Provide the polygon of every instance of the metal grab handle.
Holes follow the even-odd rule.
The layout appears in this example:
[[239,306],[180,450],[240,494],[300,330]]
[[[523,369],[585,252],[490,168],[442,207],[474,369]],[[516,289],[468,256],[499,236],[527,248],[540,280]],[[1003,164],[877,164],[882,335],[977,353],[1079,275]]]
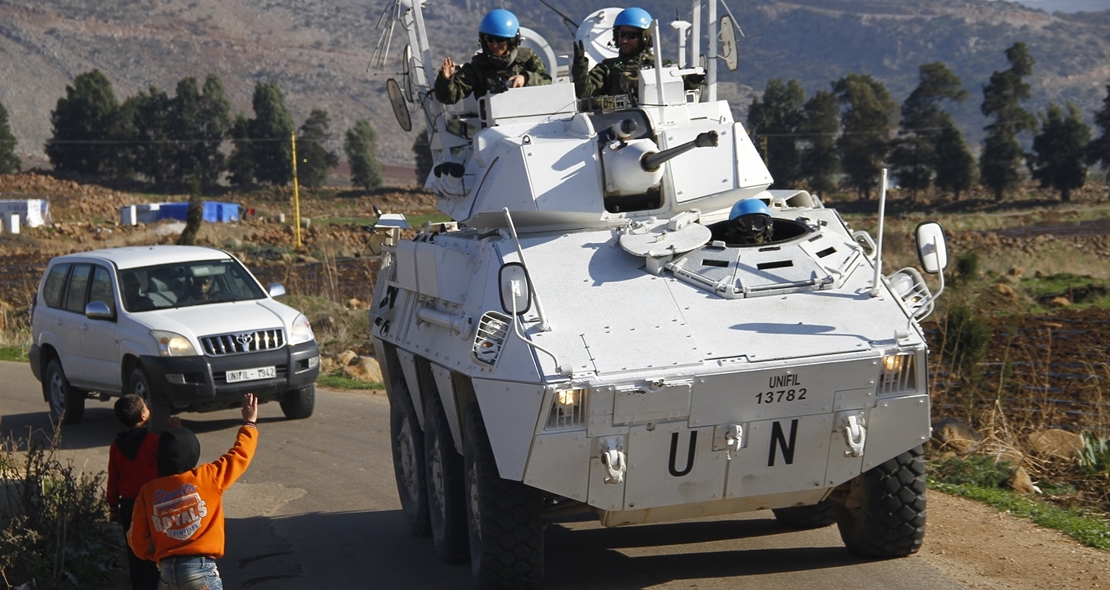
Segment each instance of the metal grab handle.
[[611,484],[615,485],[623,483],[624,477],[627,471],[627,464],[622,442],[617,436],[613,438],[601,439],[599,442],[599,459],[602,464],[607,469],[607,475],[604,479],[604,484]]
[[862,416],[855,414],[846,416],[846,423],[842,423],[843,433],[847,444],[850,450],[844,452],[846,457],[862,457],[866,439],[866,429],[864,425]]

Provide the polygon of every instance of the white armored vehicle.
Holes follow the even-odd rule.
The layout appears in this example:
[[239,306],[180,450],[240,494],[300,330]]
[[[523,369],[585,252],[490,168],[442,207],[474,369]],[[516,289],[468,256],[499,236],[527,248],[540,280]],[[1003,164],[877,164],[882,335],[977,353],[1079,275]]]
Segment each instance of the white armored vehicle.
[[[480,587],[527,587],[542,578],[544,520],[594,513],[605,526],[631,525],[768,509],[787,527],[838,525],[847,548],[866,557],[904,556],[916,552],[924,535],[926,487],[920,447],[931,435],[925,340],[918,320],[932,312],[934,298],[918,270],[909,267],[887,275],[881,271],[881,212],[879,245],[805,191],[767,190],[773,179],[725,101],[716,100],[716,39],[732,50],[728,24],[717,31],[715,2],[709,2],[707,70],[674,65],[641,71],[638,104],[617,96],[580,104],[562,66],[543,40],[525,30],[526,40],[547,63],[554,85],[518,88],[449,106],[436,102],[429,86],[441,57],[429,48],[419,5],[402,0],[395,13],[408,36],[403,83],[388,87],[402,127],[418,105],[427,119],[435,165],[427,184],[453,222],[427,225],[411,240],[399,240],[400,215],[383,215],[377,227],[389,234],[370,312],[371,332],[389,393],[393,458],[401,504],[414,534],[432,536],[439,555],[448,562],[469,562]],[[729,242],[721,231],[735,202],[757,198],[773,219],[772,239],[756,246]],[[940,226],[927,222],[916,231],[923,270],[939,274],[948,260]],[[603,58],[616,8],[591,14],[579,31],[593,61]],[[686,91],[682,76],[705,73],[706,85]],[[696,1],[693,39],[700,38]]]

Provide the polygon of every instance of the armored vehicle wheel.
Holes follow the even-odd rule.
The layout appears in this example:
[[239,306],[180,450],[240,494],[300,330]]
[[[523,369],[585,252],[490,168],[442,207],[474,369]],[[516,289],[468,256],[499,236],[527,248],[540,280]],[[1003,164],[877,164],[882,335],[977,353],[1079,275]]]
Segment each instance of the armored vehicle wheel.
[[43,388],[47,398],[53,420],[58,424],[75,424],[80,423],[83,417],[85,406],[85,393],[71,385],[66,377],[59,359],[53,358],[48,363],[42,383]]
[[413,535],[424,538],[430,534],[429,513],[423,451],[424,446],[423,433],[420,428],[408,388],[403,378],[395,379],[389,392],[391,431],[391,445],[396,481],[403,512]]
[[148,421],[148,427],[151,432],[160,433],[164,431],[168,420],[172,412],[172,407],[161,399],[151,388],[148,378],[140,367],[132,371],[129,381],[131,392],[142,397],[150,411],[150,417]]
[[289,419],[304,419],[309,417],[313,414],[316,394],[316,384],[313,383],[305,387],[286,392],[280,400],[280,406],[284,415]]
[[464,460],[466,479],[466,513],[468,525],[472,575],[479,587],[485,589],[516,588],[528,588],[538,583],[543,575],[543,542],[542,497],[538,491],[519,482],[501,479],[478,405],[472,404],[465,415]]
[[849,491],[843,504],[836,504],[837,523],[842,538],[849,550],[857,556],[885,558],[906,556],[917,552],[921,545],[925,531],[926,509],[926,478],[920,445],[858,476],[849,483]]
[[466,499],[464,480],[463,457],[456,451],[442,403],[438,395],[432,394],[427,396],[425,407],[425,427],[424,446],[429,514],[432,536],[438,554],[445,563],[464,563],[469,555],[467,523],[465,503]]
[[772,509],[778,522],[784,526],[796,529],[811,529],[825,527],[836,522],[835,504],[827,499],[814,505]]

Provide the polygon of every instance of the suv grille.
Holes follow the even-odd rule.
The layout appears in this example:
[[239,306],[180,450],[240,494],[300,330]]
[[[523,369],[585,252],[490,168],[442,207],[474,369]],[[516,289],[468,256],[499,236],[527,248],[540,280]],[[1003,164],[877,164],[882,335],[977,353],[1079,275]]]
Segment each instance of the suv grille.
[[206,356],[220,356],[278,349],[285,345],[283,330],[278,329],[261,330],[201,337],[200,342]]

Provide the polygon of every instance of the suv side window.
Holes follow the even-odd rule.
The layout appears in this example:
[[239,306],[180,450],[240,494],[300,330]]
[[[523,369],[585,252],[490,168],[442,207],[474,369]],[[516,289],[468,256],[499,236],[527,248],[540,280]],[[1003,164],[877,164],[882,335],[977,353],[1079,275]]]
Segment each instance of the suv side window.
[[111,276],[107,268],[98,265],[93,267],[92,281],[89,298],[89,303],[98,301],[106,304],[114,317],[115,313],[115,297],[113,291]]
[[66,310],[84,314],[86,292],[88,287],[91,270],[91,265],[85,264],[75,265],[70,277],[69,285],[66,291],[64,307]]
[[43,293],[43,297],[46,305],[52,308],[57,308],[61,307],[62,301],[63,288],[65,284],[65,279],[70,267],[69,263],[55,264],[50,270],[45,283]]

